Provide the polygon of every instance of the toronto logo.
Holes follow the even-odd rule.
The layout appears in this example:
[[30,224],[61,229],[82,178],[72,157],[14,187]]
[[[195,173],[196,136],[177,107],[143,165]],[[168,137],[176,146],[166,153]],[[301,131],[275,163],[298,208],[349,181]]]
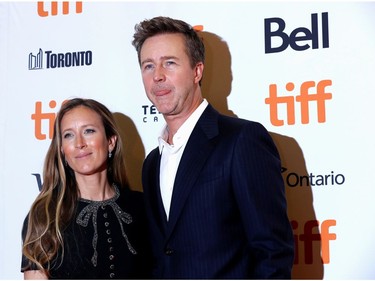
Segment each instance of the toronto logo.
[[28,57],[28,69],[31,70],[49,69],[70,67],[85,66],[90,66],[93,62],[93,52],[89,50],[85,51],[65,52],[61,52],[57,53],[50,50],[44,51],[39,47],[39,51],[35,54],[31,52]]
[[43,53],[42,49],[39,49],[39,52],[36,54],[30,53],[29,56],[28,66],[29,70],[42,69],[43,67]]

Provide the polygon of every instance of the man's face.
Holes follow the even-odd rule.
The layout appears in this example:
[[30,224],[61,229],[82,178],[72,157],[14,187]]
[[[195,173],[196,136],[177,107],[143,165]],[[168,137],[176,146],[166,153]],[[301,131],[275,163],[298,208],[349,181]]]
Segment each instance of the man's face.
[[203,64],[199,63],[193,69],[186,51],[184,36],[180,34],[161,34],[149,38],[145,41],[142,47],[140,56],[142,77],[146,93],[149,99],[164,116],[172,116],[190,113],[197,97],[199,85],[203,69]]

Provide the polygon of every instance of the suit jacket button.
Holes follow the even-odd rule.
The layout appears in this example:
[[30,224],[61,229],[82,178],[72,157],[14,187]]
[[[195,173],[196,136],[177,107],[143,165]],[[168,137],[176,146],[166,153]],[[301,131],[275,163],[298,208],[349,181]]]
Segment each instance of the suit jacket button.
[[173,254],[173,250],[169,248],[168,247],[165,251],[165,254],[169,256]]

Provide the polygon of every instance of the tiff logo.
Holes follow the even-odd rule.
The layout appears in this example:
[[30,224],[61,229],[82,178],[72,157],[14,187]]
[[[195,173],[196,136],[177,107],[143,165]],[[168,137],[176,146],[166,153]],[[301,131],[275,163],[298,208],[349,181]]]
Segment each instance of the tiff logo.
[[[322,80],[317,83],[313,81],[307,81],[302,83],[299,89],[299,95],[287,95],[279,96],[276,83],[269,86],[269,97],[265,98],[265,103],[269,105],[270,109],[270,120],[273,126],[284,126],[284,120],[279,118],[279,105],[286,105],[287,120],[287,124],[291,125],[295,124],[295,116],[296,114],[295,105],[296,101],[300,104],[301,124],[308,124],[310,120],[310,113],[309,106],[312,102],[316,103],[317,113],[317,118],[319,123],[323,123],[326,122],[326,109],[325,105],[326,101],[332,99],[332,93],[326,92],[326,88],[332,85],[332,80]],[[295,88],[295,84],[291,82],[286,84],[285,88],[288,92],[292,92]]]
[[[330,219],[329,220],[325,220],[321,223],[317,220],[310,220],[304,223],[301,227],[303,229],[301,234],[298,221],[293,220],[291,221],[294,237],[295,251],[295,255],[294,264],[301,264],[299,253],[300,255],[300,250],[304,255],[304,264],[314,264],[313,255],[314,242],[321,244],[320,255],[321,253],[321,260],[323,264],[330,264],[330,241],[336,240],[337,236],[336,234],[331,232],[331,227],[336,226],[336,220]],[[302,242],[302,249],[300,249],[300,244],[299,242]]]
[[32,53],[29,54],[29,61],[28,66],[29,70],[42,69],[43,67],[43,53],[42,49],[39,49],[39,52],[35,55]]
[[38,1],[37,6],[37,11],[39,16],[42,17],[55,16],[62,12],[63,15],[66,15],[70,13],[70,5],[75,5],[75,13],[78,14],[82,13],[83,9],[82,8],[82,1],[72,2],[68,1],[64,1],[60,3],[56,1],[52,1],[47,9],[45,7],[45,2],[43,1]]
[[[53,130],[54,122],[56,117],[56,113],[54,112],[44,112],[42,108],[42,102],[39,101],[35,103],[35,111],[36,112],[31,115],[31,119],[34,120],[35,126],[35,135],[36,139],[40,140],[44,140],[47,139],[47,134],[49,139],[52,139],[54,128]],[[49,108],[52,109],[56,108],[57,103],[53,100],[52,99],[49,103]],[[43,124],[47,126],[46,134],[44,130],[43,129],[42,131]]]

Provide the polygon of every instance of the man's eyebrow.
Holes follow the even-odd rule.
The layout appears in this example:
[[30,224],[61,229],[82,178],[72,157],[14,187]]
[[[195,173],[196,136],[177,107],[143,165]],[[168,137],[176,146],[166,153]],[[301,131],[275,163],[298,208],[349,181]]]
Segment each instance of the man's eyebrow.
[[[172,59],[179,60],[178,57],[174,56],[163,56],[159,58],[161,59],[159,60],[163,60],[161,61]],[[144,63],[154,62],[154,60],[149,58],[146,59],[141,62],[141,65],[146,64]]]

